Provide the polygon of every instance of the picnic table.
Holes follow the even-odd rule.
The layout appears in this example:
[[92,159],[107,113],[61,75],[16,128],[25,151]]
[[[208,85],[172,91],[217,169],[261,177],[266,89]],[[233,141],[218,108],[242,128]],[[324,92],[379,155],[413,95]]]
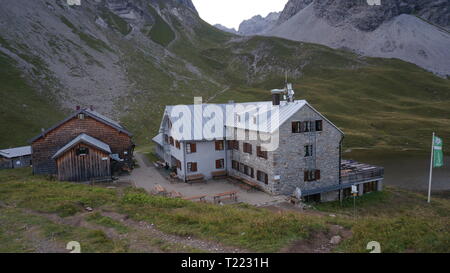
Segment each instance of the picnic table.
[[206,199],[207,195],[198,195],[200,196],[187,197],[182,199],[189,201],[199,200],[199,202],[203,202],[206,203]]
[[214,203],[218,203],[223,200],[232,200],[236,202],[237,200],[237,191],[229,191],[231,192],[226,192],[218,194],[213,195]]

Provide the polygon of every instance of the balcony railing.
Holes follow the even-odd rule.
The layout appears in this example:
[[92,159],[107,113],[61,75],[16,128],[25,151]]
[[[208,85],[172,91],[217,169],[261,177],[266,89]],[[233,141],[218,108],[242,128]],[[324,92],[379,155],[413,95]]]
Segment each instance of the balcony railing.
[[380,167],[367,165],[365,164],[361,166],[361,165],[354,167],[346,168],[347,165],[343,164],[343,168],[341,170],[341,184],[355,183],[373,180],[380,179],[384,178],[384,168]]

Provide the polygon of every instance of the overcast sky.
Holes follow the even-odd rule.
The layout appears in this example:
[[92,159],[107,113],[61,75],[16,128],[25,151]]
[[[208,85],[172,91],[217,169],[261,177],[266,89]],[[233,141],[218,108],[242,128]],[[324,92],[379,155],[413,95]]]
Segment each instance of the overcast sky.
[[244,20],[249,19],[256,15],[261,15],[265,17],[268,13],[282,11],[288,0],[192,0],[202,19],[213,25],[216,24],[221,24],[227,27],[238,29],[239,24]]

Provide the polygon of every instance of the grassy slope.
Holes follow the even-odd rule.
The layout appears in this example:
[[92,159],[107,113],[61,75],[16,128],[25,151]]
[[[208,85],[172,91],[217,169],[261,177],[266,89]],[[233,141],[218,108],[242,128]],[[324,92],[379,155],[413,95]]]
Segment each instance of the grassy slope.
[[[29,239],[25,230],[18,227],[26,225],[31,229],[36,231],[43,241],[53,237],[59,244],[78,237],[86,251],[93,252],[111,251],[116,252],[129,252],[129,242],[109,237],[101,231],[61,224],[41,217],[42,213],[65,217],[83,214],[83,206],[92,206],[96,212],[86,217],[89,222],[115,229],[120,235],[135,232],[124,227],[121,223],[99,215],[100,211],[116,212],[127,215],[132,219],[153,224],[160,230],[166,233],[217,241],[227,245],[258,251],[268,252],[277,251],[294,241],[310,238],[316,233],[326,232],[331,225],[338,224],[352,230],[353,236],[341,244],[336,251],[351,252],[367,252],[365,247],[368,242],[375,240],[381,242],[383,252],[450,252],[449,246],[450,200],[435,198],[431,205],[427,205],[424,196],[401,190],[389,189],[383,193],[370,194],[358,200],[358,221],[353,221],[351,202],[345,202],[343,208],[337,203],[324,204],[318,207],[324,214],[302,214],[295,212],[275,212],[246,205],[230,206],[225,207],[151,196],[142,191],[130,188],[122,190],[59,182],[47,180],[43,177],[33,177],[28,169],[0,171],[0,251],[13,252],[36,251],[34,242]],[[327,216],[335,212],[336,217]]]
[[61,113],[52,101],[45,96],[39,94],[35,88],[31,87],[24,75],[15,66],[14,61],[5,56],[0,53],[0,80],[1,84],[0,91],[0,96],[3,100],[0,104],[0,125],[2,133],[0,136],[0,148],[5,148],[10,147],[27,145],[27,141],[39,132],[41,128],[46,128],[58,121],[62,117]]
[[[445,139],[450,138],[450,80],[439,78],[411,64],[396,60],[365,58],[346,52],[332,49],[322,46],[295,42],[277,38],[261,37],[242,39],[214,28],[201,20],[188,27],[163,9],[155,25],[147,29],[151,39],[165,47],[173,54],[168,54],[162,59],[155,58],[152,53],[138,50],[133,42],[125,40],[122,35],[128,32],[127,24],[112,15],[105,19],[120,34],[110,42],[123,54],[122,58],[130,81],[138,91],[121,100],[118,109],[125,114],[121,120],[135,135],[137,144],[147,144],[157,131],[164,106],[169,104],[192,103],[194,96],[202,96],[206,101],[226,87],[230,87],[229,91],[217,96],[213,102],[270,100],[269,89],[282,87],[284,80],[284,69],[290,71],[289,78],[294,84],[298,99],[306,99],[346,132],[345,146],[350,147],[361,147],[383,149],[428,149],[430,132],[435,131]],[[14,134],[0,140],[1,146],[20,144],[30,135],[23,128],[45,127],[59,115],[48,115],[49,107],[34,106],[28,108],[30,121],[6,122],[6,127],[11,127]],[[65,18],[61,17],[62,21],[87,44],[96,50],[114,52],[110,46],[83,33]],[[14,85],[10,85],[10,90],[5,97],[13,101],[27,101],[23,97],[14,95]],[[154,9],[149,6],[150,12],[155,13]]]
[[[309,63],[304,66],[302,77],[292,78],[297,99],[306,99],[346,133],[346,147],[366,147],[382,149],[427,149],[431,132],[435,131],[444,138],[450,138],[450,80],[440,78],[413,65],[397,60],[362,58],[352,54],[313,45],[301,45],[282,40],[256,37],[245,45],[237,45],[241,55],[250,54],[262,42],[271,47],[271,52],[281,52],[277,59],[286,62],[287,67],[294,66],[309,57]],[[224,63],[222,67],[226,67],[226,73],[231,74],[237,83],[231,90],[216,98],[216,102],[226,102],[230,100],[245,101],[270,100],[268,90],[282,86],[284,80],[281,76],[270,78],[252,83],[244,87],[242,83],[246,80],[241,75],[247,74],[241,63]],[[270,57],[258,60],[259,67],[270,64]],[[216,52],[216,59],[227,53]],[[305,56],[293,57],[298,51]],[[299,49],[294,51],[290,48],[295,47]]]

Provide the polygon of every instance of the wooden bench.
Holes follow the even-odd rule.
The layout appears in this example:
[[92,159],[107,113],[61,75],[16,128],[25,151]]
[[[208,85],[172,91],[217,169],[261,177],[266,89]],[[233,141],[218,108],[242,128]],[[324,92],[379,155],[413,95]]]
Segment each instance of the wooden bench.
[[217,172],[212,172],[211,174],[213,179],[219,179],[226,178],[228,175],[227,171],[215,171]]
[[227,200],[232,200],[236,202],[237,200],[237,191],[230,191],[232,192],[228,192],[217,194],[213,195],[214,203],[219,203],[220,201]]
[[204,176],[203,174],[197,174],[195,175],[191,175],[186,177],[186,181],[190,184],[195,183],[206,183],[206,179],[205,181]]
[[187,197],[182,199],[189,201],[199,200],[199,202],[201,202],[206,203],[206,199],[207,195],[198,195],[200,196]]

